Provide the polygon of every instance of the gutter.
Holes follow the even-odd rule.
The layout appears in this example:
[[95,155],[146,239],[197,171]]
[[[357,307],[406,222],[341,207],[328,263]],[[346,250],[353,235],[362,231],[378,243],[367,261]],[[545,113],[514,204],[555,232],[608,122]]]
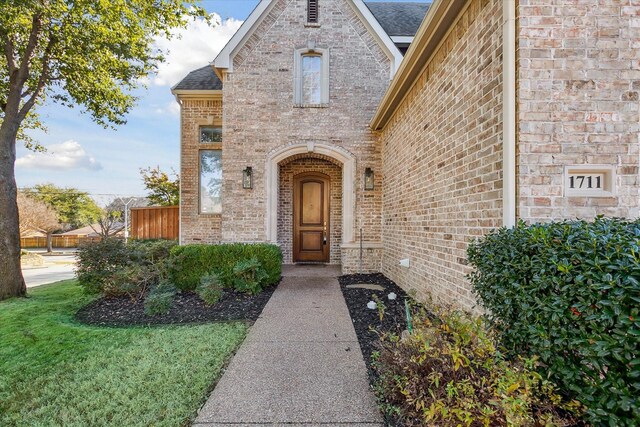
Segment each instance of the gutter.
[[516,0],[503,0],[503,226],[511,228],[516,225],[517,216],[516,197],[516,132],[517,128],[516,107],[516,74],[517,70],[516,59]]
[[222,99],[223,94],[223,90],[200,90],[178,89],[172,89],[171,92],[179,103],[179,99]]

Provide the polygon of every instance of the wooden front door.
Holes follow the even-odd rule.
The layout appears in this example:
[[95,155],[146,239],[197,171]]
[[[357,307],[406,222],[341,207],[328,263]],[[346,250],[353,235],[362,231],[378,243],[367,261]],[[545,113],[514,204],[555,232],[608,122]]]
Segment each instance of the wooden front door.
[[329,262],[330,235],[329,220],[329,188],[330,178],[326,175],[318,173],[304,173],[294,177],[294,213],[293,262]]

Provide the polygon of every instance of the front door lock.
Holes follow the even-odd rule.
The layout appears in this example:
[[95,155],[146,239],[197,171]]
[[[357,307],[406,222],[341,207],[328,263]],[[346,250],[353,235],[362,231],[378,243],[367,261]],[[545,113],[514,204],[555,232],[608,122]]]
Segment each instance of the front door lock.
[[327,243],[327,224],[328,223],[324,222],[323,233],[323,245],[326,245]]

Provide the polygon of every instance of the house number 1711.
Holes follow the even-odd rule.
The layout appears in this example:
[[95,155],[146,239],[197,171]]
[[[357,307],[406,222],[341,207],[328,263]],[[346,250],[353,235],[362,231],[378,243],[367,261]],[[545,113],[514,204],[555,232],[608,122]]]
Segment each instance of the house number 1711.
[[572,189],[602,189],[602,175],[571,175],[569,178],[569,187]]

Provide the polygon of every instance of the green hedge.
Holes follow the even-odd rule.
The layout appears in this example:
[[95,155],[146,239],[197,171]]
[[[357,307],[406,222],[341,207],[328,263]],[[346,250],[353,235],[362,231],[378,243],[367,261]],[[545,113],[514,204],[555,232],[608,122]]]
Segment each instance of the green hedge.
[[232,287],[235,276],[233,270],[238,262],[256,258],[262,265],[268,276],[264,284],[269,285],[277,283],[281,277],[282,255],[280,248],[276,245],[268,244],[236,244],[205,245],[197,244],[173,247],[171,254],[173,259],[171,264],[170,277],[176,287],[182,290],[195,290],[200,283],[200,279],[205,275],[214,271],[218,274],[222,285],[226,287]]
[[506,352],[511,355],[539,355],[544,372],[570,396],[576,398],[588,408],[588,419],[593,425],[640,426],[640,221],[599,218],[592,222],[577,221],[530,225],[522,223],[511,229],[500,229],[470,246],[468,252],[469,260],[476,270],[469,276],[476,293],[488,313],[487,317],[497,332]]

